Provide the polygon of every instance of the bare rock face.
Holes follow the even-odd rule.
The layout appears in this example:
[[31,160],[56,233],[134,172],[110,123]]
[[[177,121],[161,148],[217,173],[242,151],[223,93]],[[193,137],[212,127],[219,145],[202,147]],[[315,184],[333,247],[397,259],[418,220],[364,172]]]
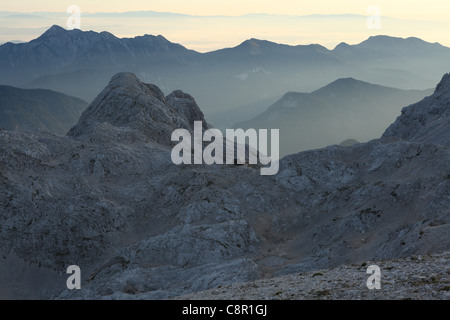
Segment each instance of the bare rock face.
[[191,96],[177,91],[168,96],[168,100],[157,86],[142,83],[133,73],[119,73],[113,77],[108,85],[96,98],[82,115],[77,125],[68,132],[68,136],[78,139],[94,141],[100,139],[111,131],[115,131],[114,135],[117,141],[128,142],[141,141],[145,142],[152,141],[165,145],[170,144],[172,132],[176,129],[181,128],[192,130],[194,119],[201,120],[206,124],[203,114]]
[[201,119],[203,123],[203,129],[207,129],[208,127],[204,118],[204,114],[200,109],[192,96],[180,90],[176,90],[166,97],[168,104],[172,106],[182,115],[186,118],[192,128],[194,121],[198,121]]
[[450,146],[450,74],[446,74],[438,85],[433,95],[424,99],[420,102],[407,107],[402,110],[402,115],[398,118],[396,122],[389,127],[384,134],[383,138],[393,137],[411,141],[428,142],[448,146]]
[[[118,74],[97,98],[66,137],[37,133],[0,132],[0,298],[29,297],[71,299],[161,299],[218,287],[232,283],[368,261],[406,257],[412,255],[444,252],[450,250],[450,162],[449,135],[444,135],[438,142],[425,138],[428,129],[436,120],[445,125],[449,120],[447,93],[450,87],[447,80],[441,83],[434,96],[414,105],[412,114],[423,113],[422,121],[405,112],[387,132],[397,132],[381,139],[348,147],[335,146],[288,156],[281,160],[277,176],[261,176],[259,168],[232,165],[176,166],[170,161],[170,130],[184,127],[189,130],[192,120],[205,121],[191,96],[177,91],[166,97],[154,86],[143,84],[133,74]],[[66,268],[74,264],[80,266],[82,273],[82,290],[70,291],[66,289]],[[433,106],[443,108],[438,121],[431,112]],[[450,126],[442,125],[439,132],[450,133]],[[407,132],[404,122],[417,133]]]

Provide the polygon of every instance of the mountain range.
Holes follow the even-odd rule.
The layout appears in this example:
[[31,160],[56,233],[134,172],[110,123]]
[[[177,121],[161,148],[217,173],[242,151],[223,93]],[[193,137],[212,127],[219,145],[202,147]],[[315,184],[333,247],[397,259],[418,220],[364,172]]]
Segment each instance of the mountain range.
[[364,81],[404,89],[426,89],[434,86],[443,71],[450,67],[450,49],[439,44],[426,42],[417,38],[396,38],[385,36],[374,36],[357,45],[340,44],[332,51],[318,44],[293,46],[255,39],[249,39],[235,47],[204,53],[195,52],[159,36],[146,35],[133,38],[119,38],[107,32],[98,33],[93,31],[67,30],[55,25],[39,37],[29,42],[17,44],[7,43],[0,46],[0,83],[20,87],[50,89],[91,101],[115,73],[123,71],[132,71],[146,82],[155,84],[167,93],[180,88],[191,93],[211,121],[220,121],[220,114],[215,119],[215,114],[242,106],[272,99],[277,99],[289,91],[309,92],[338,79],[351,77]]
[[350,78],[336,80],[324,87],[310,93],[289,92],[262,113],[252,119],[234,124],[235,128],[250,129],[248,128],[263,129],[279,128],[280,132],[280,151],[282,155],[310,149],[322,148],[331,145],[340,143],[348,139],[354,139],[364,142],[380,137],[384,130],[401,111],[404,106],[421,100],[425,97],[432,94],[434,90],[404,90],[376,85]]
[[[345,264],[381,263],[386,260],[444,252],[450,250],[450,113],[450,74],[446,74],[430,96],[406,108],[379,139],[346,147],[337,145],[287,156],[280,160],[280,172],[274,176],[261,176],[258,168],[246,165],[174,165],[171,160],[170,130],[181,127],[192,132],[191,121],[198,120],[206,124],[203,113],[192,96],[182,91],[175,91],[166,96],[158,86],[144,83],[133,73],[118,73],[83,112],[78,123],[64,137],[43,132],[0,131],[0,298],[82,299],[165,299],[203,290],[224,287],[234,283],[336,267]],[[66,288],[67,268],[71,265],[79,265],[82,276],[81,290],[70,291]],[[437,298],[446,298],[442,290]]]
[[[86,30],[102,31],[107,30],[116,35],[141,35],[146,33],[159,34],[164,34],[168,39],[200,52],[208,52],[222,48],[235,46],[237,42],[252,38],[267,39],[280,43],[299,44],[320,43],[328,48],[333,48],[346,38],[346,43],[358,43],[372,35],[379,33],[381,29],[367,29],[367,22],[368,16],[363,7],[358,8],[364,11],[359,14],[320,14],[306,15],[302,9],[294,9],[287,14],[275,14],[261,13],[236,16],[222,15],[192,15],[169,12],[141,11],[115,12],[86,12],[86,7],[82,6],[82,28]],[[55,25],[66,26],[68,14],[63,10],[59,12],[10,12],[0,11],[0,43],[16,39],[27,40],[36,38],[47,30],[49,26]],[[450,28],[450,22],[445,20],[428,19],[424,16],[413,19],[385,16],[383,13],[381,31],[385,34],[389,34],[407,37],[411,35],[424,39],[432,39],[448,46],[448,39],[446,31]],[[346,32],[351,29],[355,32]]]

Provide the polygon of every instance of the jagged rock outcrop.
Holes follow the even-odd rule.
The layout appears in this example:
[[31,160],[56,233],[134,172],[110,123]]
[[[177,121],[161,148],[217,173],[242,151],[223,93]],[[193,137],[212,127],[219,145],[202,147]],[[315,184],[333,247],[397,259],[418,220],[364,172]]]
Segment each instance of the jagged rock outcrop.
[[167,102],[172,106],[182,115],[186,118],[188,123],[192,128],[194,121],[199,121],[200,119],[203,123],[203,129],[207,129],[208,127],[203,113],[198,106],[194,98],[190,95],[180,90],[176,90],[170,94],[166,97]]
[[[165,98],[156,87],[143,84],[132,74],[121,74],[114,77],[109,85],[94,101],[66,138],[42,133],[28,134],[0,130],[0,297],[154,299],[167,298],[232,283],[353,263],[448,251],[450,246],[450,150],[445,143],[431,143],[410,132],[405,138],[414,137],[414,141],[386,138],[347,147],[335,146],[288,156],[280,161],[280,172],[275,176],[260,176],[260,169],[249,166],[221,165],[175,166],[170,159],[170,129],[189,125],[190,120],[203,120],[192,98],[178,91]],[[65,287],[67,265],[78,264],[82,271],[82,290],[68,291]],[[433,96],[417,104],[417,108],[446,103],[441,96],[450,86],[445,80]],[[448,121],[448,113],[444,113],[440,121]]]
[[82,140],[87,139],[91,141],[98,139],[102,140],[107,135],[113,132],[116,141],[127,143],[138,141],[147,142],[151,140],[163,145],[170,145],[171,135],[174,130],[181,128],[192,130],[194,119],[203,121],[205,130],[207,126],[203,114],[191,96],[180,91],[176,91],[166,98],[160,89],[154,85],[142,83],[133,73],[119,73],[113,77],[108,85],[94,100],[82,115],[77,125],[68,132],[68,136]]
[[428,142],[443,145],[450,146],[450,74],[446,74],[438,85],[433,95],[417,103],[403,109],[402,114],[384,133],[383,138],[394,137],[411,141]]

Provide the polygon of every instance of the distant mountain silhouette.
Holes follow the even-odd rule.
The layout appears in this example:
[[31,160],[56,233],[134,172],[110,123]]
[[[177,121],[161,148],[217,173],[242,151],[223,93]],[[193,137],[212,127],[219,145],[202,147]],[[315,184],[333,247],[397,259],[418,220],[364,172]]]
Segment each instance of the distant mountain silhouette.
[[402,107],[418,101],[434,92],[430,90],[421,91],[417,90],[404,90],[376,85],[350,78],[337,80],[322,88],[311,93],[290,92],[286,94],[263,113],[250,120],[238,123],[233,127],[246,129],[255,128],[280,129],[281,151],[284,155],[304,150],[318,148],[340,143],[345,140],[351,138],[361,141],[366,141],[380,137],[384,130],[400,113]]
[[38,89],[21,89],[9,86],[0,86],[0,127],[9,130],[20,130],[22,131],[39,129],[53,133],[63,135],[77,122],[82,112],[88,105],[85,101],[56,92],[50,90]]
[[171,43],[162,36],[156,36],[146,35],[133,38],[126,38],[120,39],[107,32],[98,33],[91,31],[86,32],[76,29],[70,31],[54,25],[38,38],[26,43],[16,44],[8,43],[0,47],[1,66],[3,71],[1,80],[17,81],[21,82],[26,81],[27,76],[35,79],[40,76],[71,72],[82,69],[103,69],[108,70],[116,68],[125,68],[143,66],[148,62],[153,66],[166,62],[173,63],[178,59],[182,59],[184,56],[195,53],[180,45]]
[[357,140],[353,139],[348,139],[344,141],[339,144],[341,146],[350,146],[360,143]]
[[181,88],[191,93],[207,115],[280,97],[288,91],[312,91],[340,78],[353,77],[367,82],[405,89],[425,89],[433,86],[440,78],[443,70],[450,69],[450,48],[413,38],[402,39],[385,36],[376,36],[356,45],[340,44],[333,51],[317,44],[292,46],[256,39],[249,39],[236,46],[202,54],[171,42],[162,36],[145,35],[133,38],[119,38],[110,33],[64,29],[58,26],[53,26],[39,37],[27,43],[16,44],[8,43],[0,46],[0,84],[32,88],[46,88],[81,98],[90,102],[115,73],[126,71],[134,73],[144,81],[158,85],[166,94]]

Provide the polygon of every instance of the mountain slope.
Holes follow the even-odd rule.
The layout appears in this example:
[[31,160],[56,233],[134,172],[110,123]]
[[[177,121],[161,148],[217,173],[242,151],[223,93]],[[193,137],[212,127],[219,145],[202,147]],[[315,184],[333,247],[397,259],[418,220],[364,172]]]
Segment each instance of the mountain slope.
[[[378,261],[369,261],[361,264],[343,265],[334,269],[319,270],[245,283],[232,284],[224,287],[211,289],[207,291],[176,297],[175,300],[265,300],[269,299],[278,300],[448,300],[450,296],[448,289],[450,282],[448,262],[450,258],[450,252],[425,256],[419,255],[401,259]],[[367,290],[367,269],[369,265],[378,265],[383,270],[390,270],[382,273],[381,290]],[[410,271],[406,274],[404,270]]]
[[290,92],[264,112],[253,119],[236,124],[235,128],[257,128],[280,129],[281,149],[281,154],[286,154],[308,149],[318,148],[339,143],[347,139],[353,138],[359,141],[366,141],[380,137],[384,130],[398,114],[403,106],[420,100],[433,91],[408,91],[375,85],[350,78],[336,80],[330,84],[311,93],[302,93]]
[[450,146],[450,133],[449,129],[450,125],[450,74],[446,74],[436,89],[434,95],[425,99],[419,103],[403,109],[402,114],[384,133],[383,138],[394,137],[412,141],[427,142]]
[[47,131],[52,133],[64,135],[78,120],[81,114],[87,106],[86,102],[80,99],[68,96],[54,91],[39,89],[21,89],[8,86],[0,86],[0,126],[8,130],[31,130],[38,129]]

